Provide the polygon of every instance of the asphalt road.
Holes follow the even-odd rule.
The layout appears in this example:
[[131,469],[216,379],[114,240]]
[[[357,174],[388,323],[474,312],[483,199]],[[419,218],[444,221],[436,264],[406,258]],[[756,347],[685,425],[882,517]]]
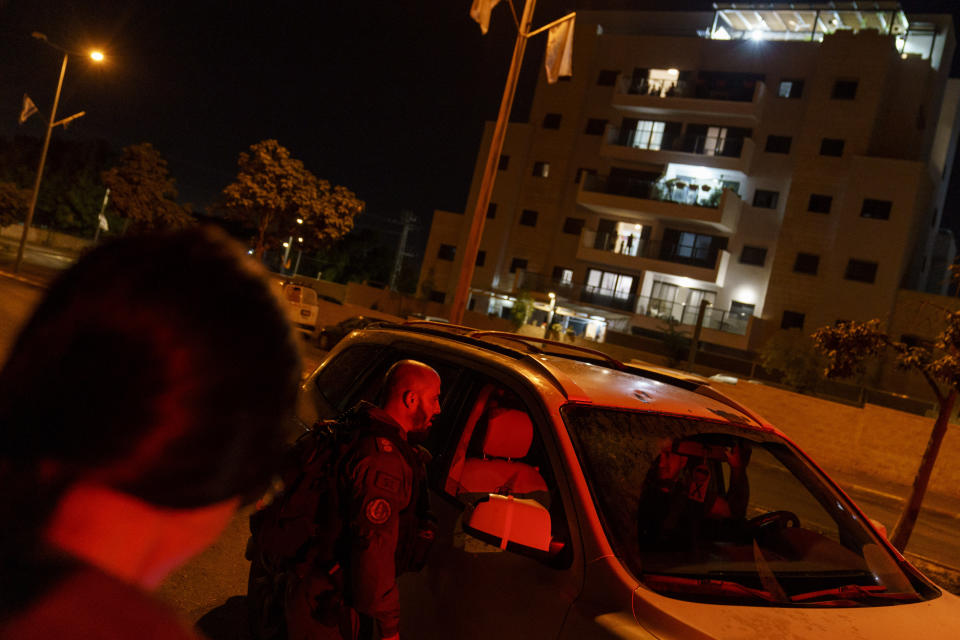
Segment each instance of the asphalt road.
[[[239,596],[245,595],[248,563],[242,557],[248,533],[247,524],[249,509],[239,512],[215,544],[175,572],[159,587],[158,595],[169,602],[193,622],[197,623],[213,640],[245,638],[243,601]],[[936,573],[941,565],[960,568],[960,538],[956,534],[959,524],[957,514],[941,513],[923,510],[908,549],[908,556],[941,581],[956,579],[956,572]],[[0,359],[4,358],[21,324],[42,295],[42,289],[0,274]],[[877,487],[847,484],[844,488],[870,517],[882,522],[891,530],[899,513],[900,501]],[[318,365],[325,353],[303,341],[304,374]]]

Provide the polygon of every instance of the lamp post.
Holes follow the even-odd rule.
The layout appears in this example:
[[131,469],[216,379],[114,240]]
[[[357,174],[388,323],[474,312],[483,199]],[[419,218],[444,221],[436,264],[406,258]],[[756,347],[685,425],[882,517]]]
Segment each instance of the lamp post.
[[[25,247],[36,206],[48,149],[53,128],[82,116],[86,112],[80,112],[60,121],[55,120],[70,51],[50,42],[44,34],[34,31],[31,36],[64,53],[56,91],[47,127],[31,198],[26,217],[24,221],[22,236],[20,241],[14,266],[14,272],[19,273],[23,258]],[[88,55],[96,62],[102,62],[104,58],[104,53],[97,51],[93,51]]]
[[[293,244],[294,236],[290,235],[287,242],[283,243],[284,251],[281,267],[281,274],[288,270],[286,265],[288,261],[291,248]],[[297,218],[296,221],[298,225],[303,225],[304,221],[303,218]],[[302,249],[303,237],[298,237],[299,241],[301,245],[300,250],[300,255],[302,255]],[[299,267],[299,254],[297,264]]]

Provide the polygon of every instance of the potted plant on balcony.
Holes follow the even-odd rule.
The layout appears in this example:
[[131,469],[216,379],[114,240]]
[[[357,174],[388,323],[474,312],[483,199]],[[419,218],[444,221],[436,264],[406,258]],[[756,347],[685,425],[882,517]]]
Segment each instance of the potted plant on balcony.
[[685,200],[687,204],[696,204],[697,199],[699,191],[699,185],[691,182],[688,186],[688,192],[686,196]]
[[708,196],[704,199],[703,206],[714,208],[718,208],[722,197],[723,192],[723,188],[714,188],[710,191]]
[[675,180],[673,185],[675,189],[671,194],[671,200],[678,203],[682,203],[685,196],[686,190],[688,185],[685,181]]

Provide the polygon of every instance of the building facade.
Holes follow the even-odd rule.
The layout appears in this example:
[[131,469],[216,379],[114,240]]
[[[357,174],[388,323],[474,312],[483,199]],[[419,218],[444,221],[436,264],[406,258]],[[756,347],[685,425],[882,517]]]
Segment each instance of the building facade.
[[[776,330],[800,327],[806,332],[836,321],[892,317],[900,288],[938,292],[945,290],[944,267],[952,258],[953,240],[938,231],[957,137],[958,85],[947,79],[956,41],[950,16],[904,15],[896,2],[838,3],[804,3],[805,9],[738,3],[705,13],[627,12],[579,12],[576,22],[573,78],[550,86],[541,71],[528,122],[509,125],[476,263],[469,306],[475,311],[504,315],[525,291],[536,300],[540,315],[589,338],[602,338],[605,331],[657,330],[672,320],[689,329],[705,302],[702,340],[731,348],[755,349]],[[436,212],[420,280],[435,302],[451,302],[469,226],[468,214]],[[473,212],[493,126],[487,123],[465,211]]]

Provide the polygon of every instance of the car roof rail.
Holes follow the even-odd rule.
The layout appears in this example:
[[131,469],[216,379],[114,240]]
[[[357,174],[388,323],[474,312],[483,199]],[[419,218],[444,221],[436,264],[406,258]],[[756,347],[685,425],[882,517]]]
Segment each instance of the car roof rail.
[[[523,358],[535,364],[553,384],[570,400],[589,401],[575,383],[568,379],[566,385],[557,378],[552,371],[531,355],[533,354],[569,357],[582,354],[605,363],[611,368],[635,374],[711,398],[734,409],[762,425],[763,421],[755,414],[710,385],[709,381],[694,375],[675,374],[660,367],[633,362],[624,363],[601,351],[582,346],[565,344],[557,341],[501,331],[481,330],[461,325],[428,321],[408,321],[401,324],[382,323],[385,328],[399,329],[444,336],[479,347],[491,349],[504,355]],[[498,344],[492,340],[500,340],[525,346],[527,353],[519,352],[515,346]],[[542,345],[560,348],[574,353],[567,355],[536,346]]]
[[591,348],[574,345],[565,344],[561,342],[548,339],[522,335],[508,332],[496,331],[475,331],[467,335],[469,337],[486,341],[493,339],[522,343],[530,351],[538,354],[568,357],[561,353],[543,348],[543,346],[551,346],[560,349],[588,355],[594,359],[600,360],[608,364],[612,368],[624,370],[624,364],[620,361],[605,353]]

